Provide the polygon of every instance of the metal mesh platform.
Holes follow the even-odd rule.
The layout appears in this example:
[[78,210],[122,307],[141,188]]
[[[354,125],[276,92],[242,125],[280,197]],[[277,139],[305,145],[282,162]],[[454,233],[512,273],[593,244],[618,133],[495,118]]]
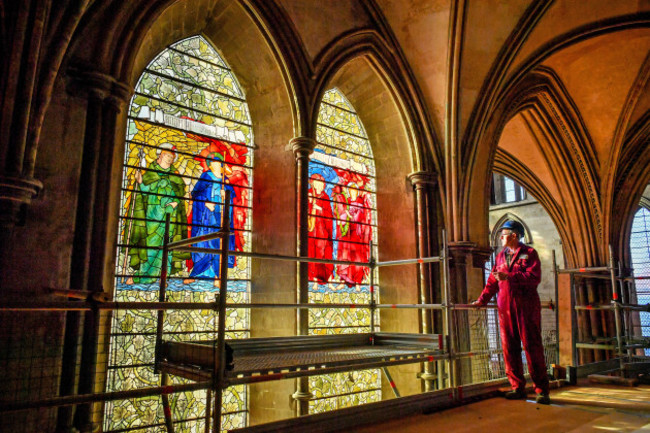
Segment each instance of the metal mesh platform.
[[[226,367],[226,377],[230,384],[264,381],[375,367],[386,365],[430,361],[440,358],[443,354],[442,338],[438,335],[377,333],[348,335],[273,338],[265,339],[230,340],[227,344],[232,354],[232,362]],[[214,341],[206,341],[198,343],[165,342],[163,346],[163,356],[165,360],[160,367],[170,373],[196,380],[208,377],[215,367],[215,358]]]

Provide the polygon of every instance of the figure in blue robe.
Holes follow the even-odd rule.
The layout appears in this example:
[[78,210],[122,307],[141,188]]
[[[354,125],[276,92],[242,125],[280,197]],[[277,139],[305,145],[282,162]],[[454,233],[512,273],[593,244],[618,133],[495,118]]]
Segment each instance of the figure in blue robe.
[[[223,156],[216,152],[208,156],[213,159],[209,164],[209,170],[202,173],[192,192],[193,203],[191,236],[194,237],[215,232],[221,227],[221,218],[225,191],[230,191],[231,199],[235,197],[235,189],[230,185],[226,184],[227,179],[223,175]],[[220,254],[199,253],[193,252],[192,257],[194,264],[189,278],[213,278],[218,279],[220,275]],[[214,249],[216,253],[221,247],[221,238],[198,243],[197,247]],[[230,222],[229,251],[235,251],[235,237],[231,206],[230,211]],[[233,268],[235,264],[235,256],[228,255],[228,267]]]

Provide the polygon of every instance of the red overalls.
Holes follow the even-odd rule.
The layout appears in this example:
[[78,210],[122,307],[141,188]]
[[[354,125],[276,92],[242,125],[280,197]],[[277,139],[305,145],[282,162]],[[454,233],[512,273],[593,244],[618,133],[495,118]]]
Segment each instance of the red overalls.
[[499,281],[491,274],[477,302],[484,306],[498,290],[499,294],[497,302],[500,326],[500,332],[504,355],[506,374],[513,389],[525,389],[525,382],[521,354],[521,344],[526,352],[529,372],[534,383],[536,393],[549,393],[549,384],[541,336],[541,309],[537,287],[541,279],[541,265],[537,252],[531,247],[520,242],[513,255],[509,268],[506,263],[505,248],[497,255],[493,272],[508,270],[508,280]]

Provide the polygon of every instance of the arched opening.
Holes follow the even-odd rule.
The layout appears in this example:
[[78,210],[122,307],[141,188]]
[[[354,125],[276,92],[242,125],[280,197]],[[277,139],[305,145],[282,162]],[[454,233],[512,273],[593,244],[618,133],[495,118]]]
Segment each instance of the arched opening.
[[[309,256],[318,258],[360,262],[369,262],[371,255],[377,258],[376,173],[372,149],[365,130],[354,108],[339,89],[333,88],[324,93],[321,101],[316,132],[317,145],[309,163]],[[374,286],[370,286],[369,268],[355,265],[328,265],[311,263],[309,267],[309,301],[358,305],[369,304],[373,290],[377,301],[379,292],[376,278]],[[310,391],[316,396],[310,402],[310,412],[318,412],[381,400],[381,378],[378,368],[347,373],[313,377],[310,381]],[[361,313],[347,309],[320,309],[310,311],[309,329],[311,334],[330,334],[370,332],[370,314],[367,309]]]
[[[213,46],[202,36],[193,36],[170,45],[150,62],[139,79],[129,106],[119,214],[118,247],[115,266],[115,301],[156,301],[161,268],[168,267],[167,302],[215,302],[220,284],[219,255],[172,252],[167,263],[163,264],[161,247],[165,233],[165,219],[168,214],[171,221],[169,235],[172,241],[208,234],[219,230],[226,191],[230,191],[232,202],[230,251],[250,250],[251,238],[253,136],[250,116],[243,91],[231,69]],[[117,312],[113,317],[106,389],[113,391],[142,386],[154,386],[159,380],[150,363],[155,343],[155,312],[131,310]],[[146,399],[117,401],[106,404],[105,431],[150,427],[163,423],[160,402]],[[175,311],[171,310],[164,325],[165,337],[181,341],[215,338],[216,313],[208,311]],[[174,417],[188,429],[201,428],[206,396],[205,390],[174,395]],[[228,303],[246,303],[250,301],[250,264],[248,258],[232,257],[228,264]],[[246,386],[231,387],[224,395],[223,429],[242,427],[246,424],[248,406]],[[243,338],[249,336],[250,318],[246,310],[230,310],[227,321],[228,338]],[[205,248],[220,248],[219,239],[196,244]]]
[[[631,295],[637,299],[631,299],[630,302],[644,305],[650,303],[650,261],[650,195],[647,188],[640,205],[634,216],[631,230],[629,243],[631,263],[633,270],[634,284],[631,291]],[[633,336],[650,337],[650,313],[646,312],[639,312],[638,321],[635,317],[627,324],[633,327],[628,331]],[[645,356],[650,355],[650,349],[645,349]]]

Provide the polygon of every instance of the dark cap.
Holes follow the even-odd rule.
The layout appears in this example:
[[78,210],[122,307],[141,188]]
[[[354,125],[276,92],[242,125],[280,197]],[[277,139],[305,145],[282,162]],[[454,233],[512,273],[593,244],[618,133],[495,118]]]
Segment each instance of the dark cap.
[[507,229],[511,230],[515,232],[519,235],[520,238],[524,238],[525,230],[522,224],[516,221],[512,220],[508,220],[502,225],[500,230]]

